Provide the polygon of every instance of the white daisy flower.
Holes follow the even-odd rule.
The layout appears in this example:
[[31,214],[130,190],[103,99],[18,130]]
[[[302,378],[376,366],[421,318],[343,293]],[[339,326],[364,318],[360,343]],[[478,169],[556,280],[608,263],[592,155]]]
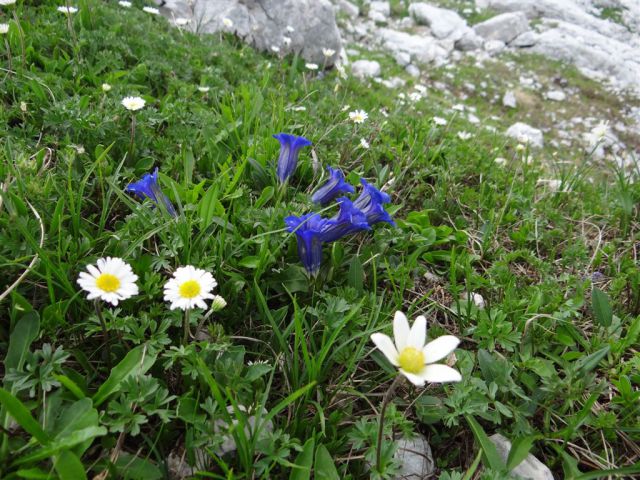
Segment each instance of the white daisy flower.
[[495,163],[499,165],[504,165],[508,162],[507,161],[505,158],[501,157],[496,157],[494,160]]
[[295,28],[293,26],[289,25],[286,26],[286,31],[289,33],[291,33],[295,32]]
[[24,113],[26,113],[28,108],[26,102],[22,101],[20,103],[20,110]]
[[0,6],[7,6],[12,5],[16,3],[16,0],[0,0]]
[[326,48],[323,48],[322,51],[323,55],[327,58],[329,58],[333,56],[336,52],[335,50]]
[[132,2],[125,0],[121,0],[117,3],[121,6],[125,8],[129,8],[132,6]]
[[360,143],[361,148],[365,149],[369,149],[370,148],[370,144],[369,143],[365,138],[361,138],[359,143]]
[[469,132],[465,131],[461,131],[457,133],[458,138],[464,141],[469,140],[472,136],[473,135]]
[[57,8],[57,11],[68,15],[77,13],[78,9],[76,7],[70,6],[69,7],[65,6],[61,6]]
[[348,77],[347,73],[343,65],[338,63],[334,65],[338,73],[338,75],[341,79],[346,80]]
[[187,18],[179,17],[180,18],[176,18],[174,22],[176,26],[185,26],[191,23],[191,19]]
[[7,34],[9,29],[9,25],[5,23],[0,23],[0,34]]
[[271,49],[274,53],[278,53],[280,52],[280,48],[277,46],[274,45],[270,47]]
[[361,124],[365,122],[368,118],[368,114],[363,110],[356,110],[349,112],[349,119],[355,123],[357,124]]
[[205,299],[215,299],[214,295],[210,293],[217,285],[216,281],[210,273],[192,266],[179,267],[174,273],[173,276],[164,286],[164,300],[171,303],[170,308],[172,310],[179,308],[185,310],[196,307],[204,309],[208,308]]
[[109,92],[112,88],[112,86],[111,85],[107,83],[103,83],[101,87],[103,92]]
[[226,17],[222,19],[222,21],[223,25],[227,28],[229,28],[233,27],[234,24],[232,20]]
[[379,333],[372,334],[371,339],[376,346],[399,371],[416,386],[421,387],[427,382],[433,383],[456,382],[461,380],[460,373],[447,365],[435,363],[451,354],[456,348],[460,341],[454,336],[448,335],[442,336],[426,344],[426,318],[422,316],[417,317],[411,329],[406,316],[398,310],[395,315],[393,325],[395,344],[389,336]]
[[120,103],[127,109],[131,111],[136,111],[142,109],[145,105],[145,100],[140,97],[125,97]]
[[145,6],[142,10],[147,13],[155,15],[159,15],[160,14],[160,10],[154,7]]
[[209,92],[210,88],[211,87],[205,86],[198,86],[197,88],[199,92],[205,93]]
[[439,117],[435,116],[437,117],[433,117],[433,120],[436,125],[441,126],[445,126],[447,123],[446,119]]
[[417,102],[421,100],[422,98],[422,94],[418,92],[411,92],[409,95],[409,99],[413,102]]
[[465,110],[465,106],[462,104],[456,104],[452,106],[452,109],[456,111],[462,112]]
[[284,46],[290,46],[292,42],[292,41],[291,37],[285,36],[283,36],[282,41]]
[[138,287],[136,283],[138,276],[133,273],[130,265],[125,262],[120,258],[107,257],[98,259],[96,266],[92,265],[87,266],[87,272],[81,272],[77,281],[81,288],[88,293],[87,299],[92,300],[98,298],[115,306],[121,301],[138,294]]
[[318,70],[319,66],[317,64],[313,63],[306,63],[305,66],[308,69],[313,71]]

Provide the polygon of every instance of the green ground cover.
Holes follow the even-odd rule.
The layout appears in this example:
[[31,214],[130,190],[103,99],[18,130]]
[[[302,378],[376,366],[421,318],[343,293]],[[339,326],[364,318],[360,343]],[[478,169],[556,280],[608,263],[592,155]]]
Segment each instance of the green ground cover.
[[[198,36],[171,27],[163,18],[130,8],[84,0],[69,18],[47,0],[2,9],[2,21],[8,23],[1,76],[0,225],[0,348],[2,360],[0,478],[166,478],[181,460],[202,478],[390,478],[397,468],[391,434],[421,434],[429,438],[441,479],[510,478],[484,436],[499,431],[518,442],[518,454],[532,451],[560,478],[594,478],[616,473],[630,478],[639,459],[640,275],[637,259],[639,184],[612,165],[594,164],[587,153],[553,170],[495,133],[480,129],[465,141],[456,134],[470,125],[427,98],[403,105],[380,84],[367,88],[332,71],[320,76],[297,58],[261,55],[230,36]],[[318,211],[309,196],[325,179],[327,166],[340,167],[353,186],[365,179],[391,195],[387,208],[397,225],[384,224],[326,245],[318,275],[310,279],[297,256],[296,234],[286,231],[284,217]],[[374,466],[381,399],[398,373],[369,339],[374,332],[390,333],[395,310],[427,317],[429,339],[448,334],[461,338],[454,361],[463,381],[419,388],[406,381],[400,385],[386,416],[381,468]],[[75,280],[101,257],[122,257],[138,276],[139,294],[114,306],[101,304],[104,324]],[[163,302],[163,286],[177,267],[191,264],[212,274],[227,305],[218,311],[195,309],[188,316],[190,336],[184,342],[184,313]],[[277,180],[278,131],[306,136],[314,145],[303,149],[294,176],[283,186]],[[125,187],[155,169],[177,215],[126,193]],[[146,106],[133,114],[120,104],[125,96],[142,96]],[[368,113],[368,120],[356,125],[347,115],[358,108]],[[472,291],[483,296],[483,308],[468,300]],[[561,179],[558,189],[538,180]],[[223,455],[231,437],[237,449]]]

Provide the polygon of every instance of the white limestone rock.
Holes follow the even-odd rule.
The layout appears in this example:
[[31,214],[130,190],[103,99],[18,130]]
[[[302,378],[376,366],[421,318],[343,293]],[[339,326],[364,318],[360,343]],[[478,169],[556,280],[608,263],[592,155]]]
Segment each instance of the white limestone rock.
[[353,63],[351,67],[352,73],[355,77],[362,79],[376,77],[380,76],[381,71],[381,67],[378,61],[362,60],[358,60]]
[[497,40],[508,43],[529,30],[529,25],[527,17],[524,13],[519,12],[501,14],[491,18],[474,26],[475,32],[486,40]]
[[425,3],[412,3],[409,7],[409,14],[415,19],[418,24],[429,26],[433,35],[437,38],[441,39],[450,38],[454,40],[460,39],[465,32],[469,29],[465,20],[454,11],[436,7]]
[[[529,454],[525,459],[510,472],[513,475],[524,480],[554,480],[553,475],[549,468],[533,455]],[[506,463],[511,447],[511,442],[501,434],[498,433],[491,436],[490,439],[496,447],[500,456]]]

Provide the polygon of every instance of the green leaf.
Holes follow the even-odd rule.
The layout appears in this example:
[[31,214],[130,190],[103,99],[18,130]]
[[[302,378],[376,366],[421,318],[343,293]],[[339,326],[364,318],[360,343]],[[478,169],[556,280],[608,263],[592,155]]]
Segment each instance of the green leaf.
[[154,463],[149,460],[126,453],[121,453],[115,463],[120,475],[123,480],[159,480],[164,478],[162,471]]
[[575,364],[576,369],[580,371],[584,374],[588,373],[595,369],[606,355],[610,352],[610,346],[608,345],[601,349],[591,354],[576,361]]
[[305,443],[301,452],[297,456],[295,462],[295,467],[292,468],[289,478],[289,480],[309,480],[311,475],[311,470],[315,445],[315,438],[310,438]]
[[30,345],[38,337],[40,323],[38,313],[33,310],[23,316],[16,324],[11,334],[9,347],[7,353],[4,363],[6,372],[13,369],[19,370],[22,368],[25,358],[29,350]]
[[314,469],[314,478],[326,480],[341,480],[331,455],[323,443],[317,447]]
[[53,376],[73,394],[76,398],[81,399],[85,398],[86,396],[79,386],[72,380],[68,377],[64,375],[54,373]]
[[254,206],[256,207],[254,208],[260,208],[264,206],[274,195],[275,191],[274,187],[269,185],[264,188],[260,196],[256,201]]
[[601,290],[594,287],[592,291],[592,305],[596,322],[601,326],[607,327],[611,325],[613,316],[613,314],[608,295]]
[[470,415],[465,415],[465,418],[469,425],[483,453],[483,458],[486,466],[487,466],[493,470],[500,471],[505,470],[505,465],[496,448],[492,441],[488,437],[480,424],[476,421],[474,417]]
[[147,345],[141,345],[128,352],[121,362],[113,368],[109,377],[100,387],[93,398],[93,404],[97,407],[101,404],[111,395],[119,390],[122,382],[132,375],[142,375],[148,371],[154,363],[157,355],[148,352]]
[[507,460],[506,465],[507,470],[511,471],[521,463],[527,456],[532,448],[536,436],[525,436],[516,438],[512,443]]
[[59,476],[60,480],[86,480],[86,475],[84,467],[82,463],[74,453],[68,450],[64,450],[58,455],[54,462],[54,467]]
[[77,445],[100,436],[105,436],[108,432],[105,427],[99,427],[93,426],[73,431],[71,434],[61,437],[57,437],[50,443],[30,454],[18,458],[12,465],[20,465],[37,461],[52,457],[61,451],[71,449]]
[[353,288],[359,293],[361,293],[363,288],[363,271],[362,264],[358,255],[354,255],[351,260],[348,273],[348,285]]
[[41,443],[44,444],[49,441],[49,437],[34,418],[24,404],[10,393],[4,389],[0,387],[0,401],[7,411],[22,428],[34,437]]

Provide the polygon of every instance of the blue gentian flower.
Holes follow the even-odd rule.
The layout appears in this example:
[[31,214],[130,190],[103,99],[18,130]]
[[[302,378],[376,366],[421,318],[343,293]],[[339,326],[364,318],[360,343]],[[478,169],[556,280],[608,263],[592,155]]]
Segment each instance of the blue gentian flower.
[[281,183],[283,183],[292,175],[296,168],[300,149],[307,146],[311,146],[313,144],[309,140],[303,137],[284,133],[274,134],[273,137],[280,141],[281,147],[277,165],[277,175]]
[[320,267],[322,258],[323,232],[327,225],[328,220],[323,218],[318,213],[310,213],[300,217],[294,216],[289,216],[284,219],[286,225],[289,232],[297,234],[297,244],[299,257],[309,275],[316,277]]
[[158,167],[150,174],[148,173],[143,175],[143,176],[139,181],[131,183],[125,188],[125,191],[136,194],[141,200],[148,198],[158,205],[161,200],[170,215],[176,218],[177,212],[167,196],[162,192],[158,183]]
[[314,203],[319,204],[324,206],[341,194],[354,193],[355,191],[354,187],[345,181],[343,172],[339,169],[334,169],[329,166],[328,169],[330,176],[329,180],[316,190],[316,192],[312,195],[311,199]]
[[340,210],[338,214],[327,221],[322,234],[322,238],[325,243],[333,242],[347,235],[371,228],[367,221],[366,216],[360,209],[356,207],[352,201],[345,197],[340,197],[338,201],[340,205]]
[[367,222],[371,225],[381,222],[386,222],[395,227],[395,223],[391,217],[386,211],[383,206],[383,204],[389,203],[390,199],[389,195],[379,190],[374,186],[370,184],[365,180],[361,178],[361,182],[363,186],[363,191],[354,203],[354,206],[361,210],[365,214]]

